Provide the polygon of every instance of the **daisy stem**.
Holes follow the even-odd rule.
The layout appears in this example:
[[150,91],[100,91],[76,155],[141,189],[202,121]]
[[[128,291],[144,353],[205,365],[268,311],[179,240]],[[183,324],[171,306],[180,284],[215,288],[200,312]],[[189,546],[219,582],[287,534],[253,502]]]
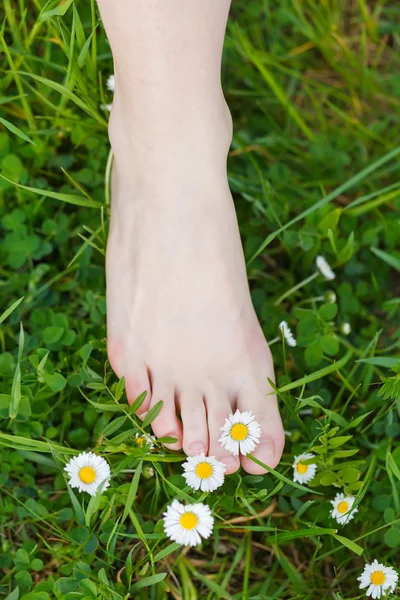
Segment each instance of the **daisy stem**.
[[322,493],[315,490],[312,490],[289,479],[264,463],[252,455],[248,454],[246,457],[260,466],[266,469],[268,472],[273,474],[279,480],[283,481],[291,486],[301,490],[310,493],[317,495],[323,495]]
[[314,273],[291,288],[278,298],[276,302],[275,303],[276,307],[280,305],[282,301],[298,290],[306,285],[315,279],[319,276],[319,272],[314,272]]

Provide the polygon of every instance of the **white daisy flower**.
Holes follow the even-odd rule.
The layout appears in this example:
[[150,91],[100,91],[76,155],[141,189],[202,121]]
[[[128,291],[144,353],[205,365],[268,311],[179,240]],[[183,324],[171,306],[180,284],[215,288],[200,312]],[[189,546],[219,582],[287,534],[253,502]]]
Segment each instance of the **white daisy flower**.
[[168,537],[179,544],[187,546],[195,546],[201,543],[201,538],[207,539],[211,534],[213,529],[214,519],[208,506],[201,503],[190,504],[185,506],[175,499],[164,514],[164,525],[165,531]]
[[70,477],[69,484],[72,488],[78,488],[80,492],[84,491],[88,493],[92,496],[96,495],[97,490],[102,484],[102,491],[109,487],[109,480],[111,476],[110,467],[105,459],[91,452],[83,452],[77,456],[71,459],[67,464],[64,469]]
[[156,438],[150,434],[138,432],[135,435],[136,440],[136,444],[141,447],[147,446],[150,450],[154,448],[155,446],[154,442]]
[[293,480],[302,484],[307,483],[313,479],[316,473],[317,469],[317,463],[305,464],[303,461],[314,458],[314,455],[310,453],[304,453],[294,457],[295,458],[294,462],[292,466],[294,470]]
[[380,598],[388,593],[392,593],[395,589],[398,581],[398,573],[391,567],[387,567],[375,559],[372,564],[367,564],[361,576],[357,578],[360,583],[359,588],[361,589],[368,588],[365,595],[373,597],[373,599]]
[[287,344],[292,347],[296,347],[297,343],[293,335],[291,330],[288,325],[286,321],[282,321],[279,325],[279,328],[283,335],[285,339]]
[[112,108],[112,104],[101,104],[100,107],[102,110],[106,110],[106,111],[110,112]]
[[204,453],[196,456],[189,456],[183,466],[184,471],[183,476],[190,487],[197,491],[199,489],[204,492],[212,492],[221,486],[224,481],[225,465],[213,457],[206,457]]
[[319,255],[316,259],[316,263],[317,267],[320,272],[327,280],[331,280],[335,279],[335,274],[326,260],[323,256]]
[[340,331],[342,334],[347,336],[348,335],[351,333],[351,327],[350,323],[346,322],[344,323],[342,323],[340,327]]
[[261,430],[259,423],[255,421],[255,417],[250,410],[242,412],[236,410],[235,414],[231,414],[225,421],[225,423],[221,430],[223,434],[219,440],[222,446],[235,455],[246,455],[254,451],[260,440]]
[[115,78],[114,74],[113,74],[108,77],[106,84],[107,89],[112,92],[115,92]]
[[355,500],[355,496],[346,496],[342,493],[337,493],[335,499],[330,501],[333,506],[333,510],[331,512],[331,517],[337,520],[338,523],[342,525],[347,523],[354,518],[356,512],[358,512],[358,508],[354,508],[354,510],[352,510]]

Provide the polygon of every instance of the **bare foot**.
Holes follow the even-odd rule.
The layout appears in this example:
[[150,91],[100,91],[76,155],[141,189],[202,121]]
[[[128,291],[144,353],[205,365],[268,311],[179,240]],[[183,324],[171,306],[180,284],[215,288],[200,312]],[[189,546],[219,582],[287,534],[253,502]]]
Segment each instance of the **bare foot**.
[[221,427],[232,410],[253,411],[261,426],[262,438],[253,456],[274,468],[280,459],[284,444],[284,435],[276,399],[266,379],[274,377],[271,355],[252,306],[235,212],[226,177],[226,159],[231,133],[230,115],[223,100],[217,120],[206,123],[194,118],[182,119],[178,126],[170,118],[166,132],[149,123],[125,121],[123,107],[115,97],[110,134],[115,157],[113,180],[111,225],[107,251],[108,350],[111,364],[117,375],[125,377],[128,397],[130,403],[145,389],[148,395],[140,410],[141,415],[162,399],[164,406],[152,425],[155,436],[175,436],[179,441],[169,447],[183,450],[189,455],[205,452],[226,463],[228,474],[236,471],[241,463],[248,473],[265,473],[263,469],[247,458],[230,455],[218,442]]

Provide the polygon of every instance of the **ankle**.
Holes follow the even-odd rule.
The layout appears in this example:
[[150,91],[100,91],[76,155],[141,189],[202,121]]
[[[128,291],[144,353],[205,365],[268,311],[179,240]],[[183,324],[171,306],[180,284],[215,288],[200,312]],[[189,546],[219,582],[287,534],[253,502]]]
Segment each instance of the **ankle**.
[[126,101],[125,97],[116,93],[110,117],[109,128],[109,138],[116,160],[122,163],[127,157],[137,156],[155,159],[174,155],[174,160],[188,159],[188,152],[196,161],[206,148],[211,161],[220,158],[225,162],[231,143],[233,130],[231,114],[221,91],[220,97],[215,101],[204,106],[200,103],[168,102],[164,99],[163,106],[158,107],[141,104],[137,102]]

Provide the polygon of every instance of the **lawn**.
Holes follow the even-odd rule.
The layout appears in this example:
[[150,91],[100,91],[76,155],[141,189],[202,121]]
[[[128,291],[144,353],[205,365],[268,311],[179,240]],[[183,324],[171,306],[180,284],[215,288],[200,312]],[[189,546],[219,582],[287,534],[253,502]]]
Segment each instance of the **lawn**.
[[[182,476],[183,453],[137,445],[135,435],[142,426],[127,403],[123,383],[111,371],[106,352],[104,259],[109,215],[111,156],[106,132],[112,95],[105,82],[113,72],[112,57],[94,0],[67,0],[62,3],[40,0],[4,0],[0,34],[0,294],[0,454],[0,598],[11,600],[231,599],[346,600],[366,597],[357,579],[373,559],[399,570],[400,526],[400,163],[400,6],[388,0],[234,0],[224,49],[223,82],[236,127],[228,167],[244,245],[253,300],[266,337],[272,344],[279,398],[286,435],[284,455],[276,470],[264,476],[251,476],[242,471],[227,477],[223,486],[211,494],[192,491]],[[207,503],[215,519],[212,536],[194,549],[176,545],[164,533],[162,514],[173,500]],[[68,486],[64,467],[71,458],[88,449],[105,458],[112,469],[109,488],[92,497]],[[305,485],[294,481],[293,457],[311,451],[317,474]],[[350,520],[342,526],[331,516],[331,502],[339,492],[355,498]],[[317,256],[323,256],[336,276],[328,280],[316,267]],[[292,347],[279,331],[279,323],[286,321],[297,343]],[[151,413],[143,425],[150,432]]]

